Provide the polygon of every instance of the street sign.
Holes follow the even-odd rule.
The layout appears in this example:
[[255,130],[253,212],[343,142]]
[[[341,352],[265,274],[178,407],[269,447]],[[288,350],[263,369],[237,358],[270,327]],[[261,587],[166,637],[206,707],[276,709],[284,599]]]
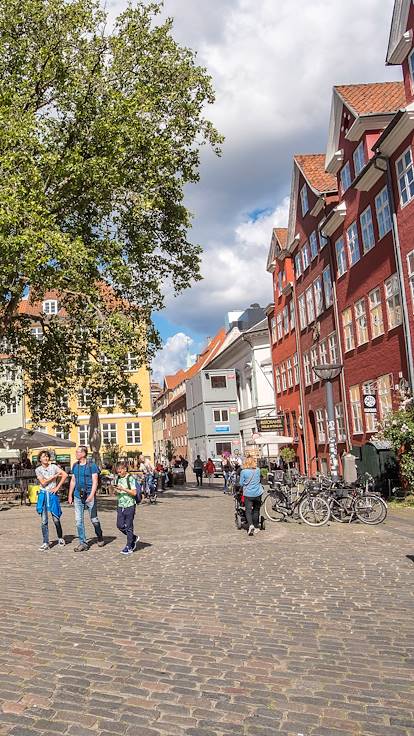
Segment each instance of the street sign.
[[259,433],[266,432],[272,432],[278,434],[284,434],[284,421],[282,417],[263,417],[256,420],[257,426],[257,430]]
[[377,414],[377,399],[376,394],[365,394],[363,397],[364,414]]

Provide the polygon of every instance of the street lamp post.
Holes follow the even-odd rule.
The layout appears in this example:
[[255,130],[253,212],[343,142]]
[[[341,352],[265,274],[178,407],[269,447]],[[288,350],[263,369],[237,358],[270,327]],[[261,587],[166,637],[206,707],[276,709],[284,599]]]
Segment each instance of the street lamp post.
[[326,387],[327,414],[328,416],[328,436],[330,463],[331,475],[333,479],[338,479],[339,475],[339,466],[337,446],[337,439],[333,390],[333,380],[339,376],[343,368],[342,364],[328,364],[313,366],[313,369],[318,378],[325,381]]

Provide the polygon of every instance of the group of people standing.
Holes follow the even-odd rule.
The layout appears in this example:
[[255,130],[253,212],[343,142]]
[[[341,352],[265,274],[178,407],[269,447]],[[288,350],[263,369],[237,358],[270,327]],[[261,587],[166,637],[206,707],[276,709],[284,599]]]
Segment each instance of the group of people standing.
[[[86,551],[89,547],[86,536],[84,513],[88,514],[95,531],[98,547],[106,546],[97,510],[97,495],[100,471],[96,463],[88,459],[88,450],[86,446],[79,446],[76,451],[76,461],[73,465],[68,494],[68,503],[74,506],[76,533],[79,541],[73,551],[78,552]],[[42,543],[39,551],[46,551],[50,548],[48,520],[50,513],[54,522],[58,539],[58,546],[65,545],[60,517],[62,513],[58,493],[68,477],[67,472],[52,461],[50,451],[44,450],[39,453],[36,474],[40,487],[37,504],[37,510],[41,517]],[[137,503],[141,501],[141,483],[130,473],[126,462],[119,462],[115,469],[114,486],[117,496],[117,527],[126,537],[126,544],[120,552],[126,556],[135,552],[139,538],[134,531],[134,520]],[[141,457],[139,469],[144,481],[155,472],[149,460]]]

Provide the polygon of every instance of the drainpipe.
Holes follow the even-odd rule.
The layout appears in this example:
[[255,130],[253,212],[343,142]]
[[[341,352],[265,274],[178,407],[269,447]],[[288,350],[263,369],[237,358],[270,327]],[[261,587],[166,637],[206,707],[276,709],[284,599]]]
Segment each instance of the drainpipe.
[[[412,344],[411,345],[410,333],[408,305],[404,279],[399,232],[398,225],[394,194],[392,183],[391,169],[389,157],[384,155],[378,148],[374,162],[375,167],[386,174],[387,189],[392,218],[392,231],[397,272],[399,281],[402,304],[403,327],[407,358],[408,378],[412,395],[414,391],[414,368]],[[376,165],[380,160],[386,164],[386,169]]]
[[294,301],[295,311],[295,327],[296,349],[298,358],[299,376],[299,387],[300,405],[304,443],[304,460],[305,466],[304,470],[306,474],[310,466],[308,455],[308,430],[305,397],[303,370],[303,356],[300,335],[299,315],[296,282],[296,276],[294,271],[293,286],[293,293],[292,297]]

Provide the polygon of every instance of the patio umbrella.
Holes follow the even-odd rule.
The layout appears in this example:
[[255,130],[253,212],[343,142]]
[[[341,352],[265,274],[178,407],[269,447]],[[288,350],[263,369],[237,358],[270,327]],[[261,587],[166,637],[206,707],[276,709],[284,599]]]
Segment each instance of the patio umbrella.
[[75,447],[77,444],[69,440],[62,439],[38,430],[31,431],[22,427],[18,427],[0,432],[0,446],[9,450],[26,450],[40,448],[53,447],[62,448]]

